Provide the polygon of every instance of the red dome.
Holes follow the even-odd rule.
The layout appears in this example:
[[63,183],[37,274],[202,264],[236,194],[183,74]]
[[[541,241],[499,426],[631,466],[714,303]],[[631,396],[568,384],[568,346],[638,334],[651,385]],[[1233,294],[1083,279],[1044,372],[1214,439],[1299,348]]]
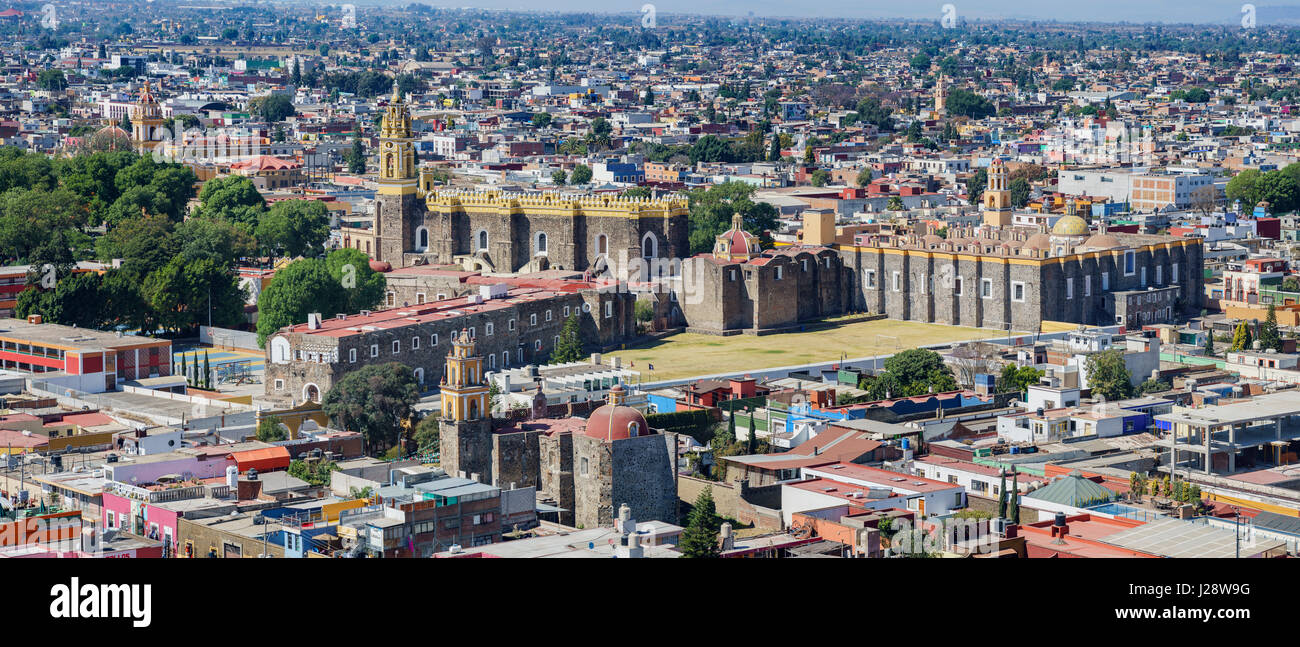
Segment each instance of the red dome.
[[387,262],[383,262],[371,259],[368,264],[371,270],[373,271],[382,273],[391,271],[391,264]]
[[[643,415],[636,409],[618,404],[606,404],[593,411],[589,418],[584,432],[587,436],[608,441],[625,439],[649,434],[649,427]],[[611,389],[609,401],[616,403],[620,402],[624,391],[621,385],[616,385]]]

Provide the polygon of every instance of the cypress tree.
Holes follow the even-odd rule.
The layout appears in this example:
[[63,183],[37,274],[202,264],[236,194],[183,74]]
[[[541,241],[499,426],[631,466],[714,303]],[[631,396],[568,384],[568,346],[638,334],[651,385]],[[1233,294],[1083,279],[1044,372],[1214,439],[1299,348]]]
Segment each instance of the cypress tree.
[[1007,518],[1007,495],[1005,475],[1005,471],[1002,471],[999,488],[998,511],[998,516],[1003,519]]
[[781,157],[780,153],[779,136],[774,135],[771,142],[768,157],[768,161],[779,161]]
[[755,418],[753,409],[747,407],[747,411],[749,412],[749,420],[747,440],[747,454],[754,454],[756,449],[756,435]]
[[208,351],[204,351],[203,370],[203,374],[202,379],[204,389],[210,388],[211,385],[209,356]]
[[1265,322],[1259,327],[1259,339],[1262,350],[1272,349],[1280,351],[1282,346],[1277,324],[1277,317],[1274,304],[1270,304],[1268,308]]
[[1212,330],[1207,329],[1207,334],[1204,349],[1206,356],[1213,357],[1216,355],[1213,332]]
[[1011,497],[1011,520],[1013,524],[1020,524],[1020,515],[1018,485],[1018,472],[1013,477],[1013,481]]

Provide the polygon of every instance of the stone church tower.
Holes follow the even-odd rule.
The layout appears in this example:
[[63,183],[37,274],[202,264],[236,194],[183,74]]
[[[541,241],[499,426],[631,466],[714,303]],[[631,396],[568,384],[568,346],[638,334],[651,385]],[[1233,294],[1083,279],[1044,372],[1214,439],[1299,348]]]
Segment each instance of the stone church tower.
[[492,442],[489,391],[483,372],[483,358],[476,354],[475,343],[463,329],[452,341],[452,350],[447,358],[447,365],[441,385],[440,451],[442,468],[450,475],[457,476],[463,471],[466,478],[476,478],[483,483],[492,484]]
[[387,261],[395,267],[402,267],[402,252],[412,247],[404,220],[404,214],[416,212],[417,204],[418,170],[416,165],[409,107],[395,82],[392,98],[382,118],[379,148],[377,152],[378,166],[378,189],[376,198],[375,227],[376,248],[374,258],[378,261]]

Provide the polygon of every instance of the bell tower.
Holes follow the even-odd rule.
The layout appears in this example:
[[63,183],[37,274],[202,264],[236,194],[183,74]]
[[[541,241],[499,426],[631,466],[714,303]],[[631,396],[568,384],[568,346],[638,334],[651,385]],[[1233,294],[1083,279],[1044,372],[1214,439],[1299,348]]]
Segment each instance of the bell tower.
[[405,266],[402,256],[405,251],[413,248],[408,220],[415,213],[419,176],[411,131],[411,118],[408,104],[395,81],[392,96],[382,118],[377,156],[378,168],[378,189],[376,199],[375,236],[377,240],[375,259],[389,262],[395,269]]
[[1008,226],[1011,222],[1011,214],[1012,210],[1009,186],[1009,174],[1004,163],[1001,159],[995,159],[990,166],[987,175],[987,183],[983,196],[984,213],[983,220],[984,224],[995,227]]
[[441,466],[449,475],[458,476],[461,471],[468,478],[475,478],[485,484],[492,484],[492,443],[489,389],[482,371],[483,358],[476,354],[475,343],[465,329],[452,338],[452,349],[448,356],[440,389],[441,406],[440,439]]
[[143,154],[151,153],[161,142],[164,120],[161,114],[161,109],[156,99],[152,93],[150,84],[147,80],[143,87],[138,101],[131,111],[132,139],[137,152]]

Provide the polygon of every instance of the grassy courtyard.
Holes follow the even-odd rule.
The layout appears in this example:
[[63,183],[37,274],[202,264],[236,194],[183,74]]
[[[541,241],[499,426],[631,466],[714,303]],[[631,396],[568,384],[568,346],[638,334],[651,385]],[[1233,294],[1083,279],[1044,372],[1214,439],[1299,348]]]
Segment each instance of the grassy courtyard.
[[[841,357],[854,358],[890,353],[918,346],[948,342],[1005,337],[1006,331],[984,330],[973,328],[884,319],[875,321],[851,323],[812,331],[777,334],[763,336],[739,335],[725,337],[684,333],[671,336],[642,347],[609,353],[642,372],[642,381],[652,381],[832,361]],[[653,374],[647,370],[649,364],[655,365]]]

